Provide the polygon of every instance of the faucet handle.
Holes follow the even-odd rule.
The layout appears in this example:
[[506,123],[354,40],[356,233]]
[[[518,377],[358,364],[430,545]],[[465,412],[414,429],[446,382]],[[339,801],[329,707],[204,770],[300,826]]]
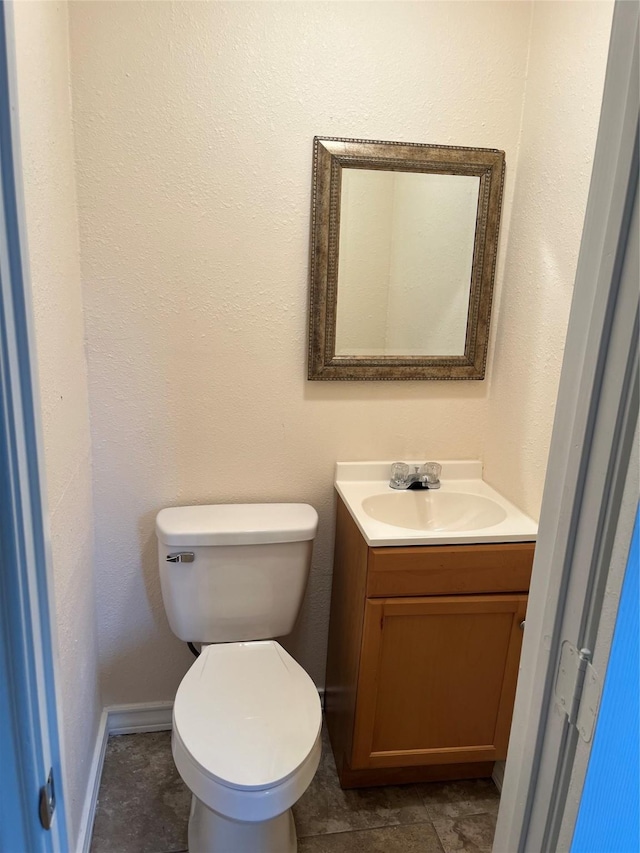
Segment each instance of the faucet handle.
[[408,464],[401,462],[394,462],[391,467],[391,481],[390,485],[397,487],[403,485],[409,477],[410,473],[410,469]]
[[434,462],[427,462],[422,467],[421,472],[429,485],[439,483],[439,480],[442,468],[441,464]]

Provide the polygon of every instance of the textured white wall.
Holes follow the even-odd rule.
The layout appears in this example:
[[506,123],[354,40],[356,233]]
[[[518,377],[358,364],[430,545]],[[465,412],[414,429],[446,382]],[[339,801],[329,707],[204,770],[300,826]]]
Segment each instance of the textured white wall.
[[484,454],[484,478],[533,517],[539,515],[570,305],[591,172],[603,88],[613,6],[613,2],[535,2],[519,158],[516,167],[515,193],[504,272],[505,282],[493,331],[495,342],[490,383],[489,411]]
[[321,512],[312,575],[300,624],[287,645],[320,685],[323,680],[333,541],[333,465],[337,459],[481,456],[487,397],[487,382],[310,383],[305,381],[309,216],[313,134],[504,148],[509,169],[504,212],[508,225],[522,104],[530,15],[528,3],[72,3],[71,36],[78,189],[92,417],[100,654],[106,702],[170,699],[192,656],[169,630],[161,603],[153,526],[155,514],[164,505],[213,501],[305,500]]
[[14,4],[20,126],[27,233],[33,297],[53,566],[59,684],[62,706],[63,763],[71,848],[75,848],[101,708],[98,686],[97,643],[94,596],[91,450],[74,172],[69,70],[67,3],[31,2]]

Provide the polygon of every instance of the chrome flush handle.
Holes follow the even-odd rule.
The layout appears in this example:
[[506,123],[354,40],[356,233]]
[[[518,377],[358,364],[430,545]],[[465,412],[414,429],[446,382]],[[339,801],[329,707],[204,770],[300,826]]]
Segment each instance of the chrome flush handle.
[[172,563],[189,563],[194,562],[195,556],[194,552],[178,552],[167,555],[166,560]]

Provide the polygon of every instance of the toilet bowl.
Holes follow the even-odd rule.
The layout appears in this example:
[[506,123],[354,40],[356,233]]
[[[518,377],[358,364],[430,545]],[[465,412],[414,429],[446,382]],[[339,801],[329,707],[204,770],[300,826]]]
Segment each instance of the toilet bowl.
[[276,641],[219,644],[205,647],[180,684],[174,705],[172,747],[176,768],[194,796],[189,829],[190,853],[293,853],[296,849],[296,836],[290,810],[309,785],[317,769],[321,752],[321,708],[317,690],[309,676]]
[[307,504],[255,504],[168,508],[159,513],[156,520],[161,588],[165,607],[173,632],[184,641],[203,643],[202,652],[185,675],[177,691],[173,713],[172,751],[177,770],[193,794],[189,828],[189,853],[294,853],[298,847],[291,808],[313,780],[321,755],[321,706],[316,686],[304,670],[274,638],[291,632],[301,605],[310,566],[312,544],[317,528],[318,514]]

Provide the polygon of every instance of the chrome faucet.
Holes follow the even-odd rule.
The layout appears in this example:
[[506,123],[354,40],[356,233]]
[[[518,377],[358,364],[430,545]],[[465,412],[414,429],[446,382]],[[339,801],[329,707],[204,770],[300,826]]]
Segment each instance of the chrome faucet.
[[432,462],[428,462],[420,466],[413,466],[415,470],[411,473],[409,465],[401,462],[397,462],[392,465],[391,472],[390,487],[397,490],[404,490],[415,488],[440,489],[441,484],[439,479],[442,467],[439,463]]

